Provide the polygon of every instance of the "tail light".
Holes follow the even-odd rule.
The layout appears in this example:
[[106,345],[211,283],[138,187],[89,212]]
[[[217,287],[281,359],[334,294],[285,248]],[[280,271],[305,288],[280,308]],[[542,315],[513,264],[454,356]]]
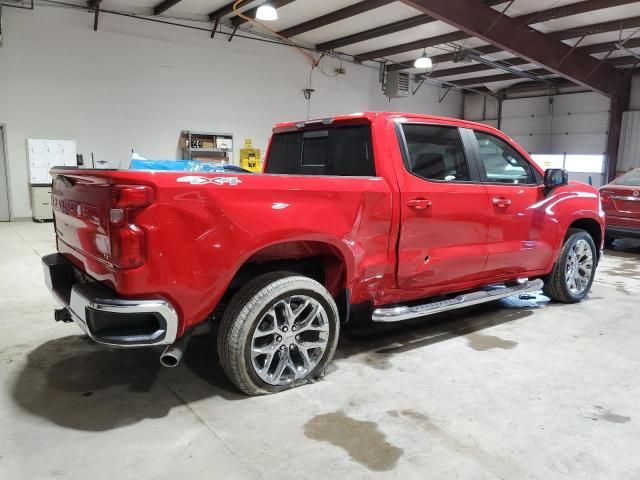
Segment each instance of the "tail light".
[[135,217],[138,211],[153,203],[154,192],[150,186],[128,185],[115,185],[112,190],[110,217],[111,264],[119,268],[134,268],[142,265],[145,260],[145,232],[135,224]]
[[611,202],[612,200],[612,192],[605,190],[600,190],[600,197],[603,204],[606,204]]

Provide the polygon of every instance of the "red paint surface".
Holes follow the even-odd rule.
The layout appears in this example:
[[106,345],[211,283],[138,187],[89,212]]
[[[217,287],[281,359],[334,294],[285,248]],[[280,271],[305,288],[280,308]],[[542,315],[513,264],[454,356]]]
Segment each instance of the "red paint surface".
[[621,227],[640,231],[640,186],[633,186],[619,185],[611,183],[602,187],[600,191],[603,208],[606,214],[606,222],[607,226],[616,227]]
[[[339,258],[342,265],[330,265],[327,283],[330,289],[350,288],[352,303],[370,302],[379,305],[469,289],[480,285],[524,277],[538,276],[551,271],[567,229],[573,221],[589,217],[604,225],[595,188],[573,182],[546,195],[543,186],[533,186],[439,183],[419,179],[406,171],[395,131],[395,122],[406,118],[414,122],[437,123],[487,131],[510,143],[528,160],[529,155],[503,133],[484,125],[452,119],[409,114],[368,113],[357,116],[334,117],[334,122],[371,122],[377,177],[346,177],[135,171],[54,169],[51,174],[67,177],[54,181],[53,200],[59,251],[85,271],[127,298],[161,297],[170,300],[178,311],[181,323],[179,334],[187,327],[205,320],[217,305],[236,272],[248,260],[257,261],[328,254]],[[111,185],[148,185],[154,189],[152,205],[131,214],[129,221],[144,232],[146,262],[138,268],[114,268],[109,261],[109,214]],[[192,175],[208,179],[223,178],[227,182],[192,184],[177,180]],[[511,199],[511,204],[501,208],[491,203],[494,197]],[[277,124],[274,132],[296,128],[294,123]],[[235,185],[227,180],[234,178],[241,180]]]

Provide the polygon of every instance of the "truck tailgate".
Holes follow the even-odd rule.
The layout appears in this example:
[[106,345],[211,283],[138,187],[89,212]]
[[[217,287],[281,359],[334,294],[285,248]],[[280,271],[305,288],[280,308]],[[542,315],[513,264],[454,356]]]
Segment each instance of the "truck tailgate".
[[71,250],[89,257],[99,262],[107,263],[111,254],[109,236],[109,221],[111,197],[111,186],[105,178],[85,175],[76,176],[70,175],[56,175],[53,180],[52,201],[56,231],[59,242],[63,243],[61,250]]

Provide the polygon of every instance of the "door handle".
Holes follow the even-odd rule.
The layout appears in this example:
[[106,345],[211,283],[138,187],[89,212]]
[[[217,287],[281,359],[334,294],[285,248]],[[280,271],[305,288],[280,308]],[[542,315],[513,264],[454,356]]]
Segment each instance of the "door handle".
[[492,203],[496,206],[504,208],[504,207],[508,207],[512,203],[510,199],[503,197],[495,197],[492,199]]
[[422,198],[415,198],[417,199],[412,199],[407,201],[407,205],[412,208],[419,210],[422,210],[427,208],[431,206],[433,201]]

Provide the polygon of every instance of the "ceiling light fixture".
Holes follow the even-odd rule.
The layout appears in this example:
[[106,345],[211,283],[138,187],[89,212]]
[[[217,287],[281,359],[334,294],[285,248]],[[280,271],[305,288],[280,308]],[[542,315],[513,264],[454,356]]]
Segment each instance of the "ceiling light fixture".
[[266,21],[273,21],[278,19],[277,11],[271,4],[267,2],[259,6],[256,13],[256,19]]
[[433,65],[431,58],[427,55],[426,51],[426,47],[423,51],[423,55],[415,60],[414,65],[415,68],[424,69],[431,69]]

